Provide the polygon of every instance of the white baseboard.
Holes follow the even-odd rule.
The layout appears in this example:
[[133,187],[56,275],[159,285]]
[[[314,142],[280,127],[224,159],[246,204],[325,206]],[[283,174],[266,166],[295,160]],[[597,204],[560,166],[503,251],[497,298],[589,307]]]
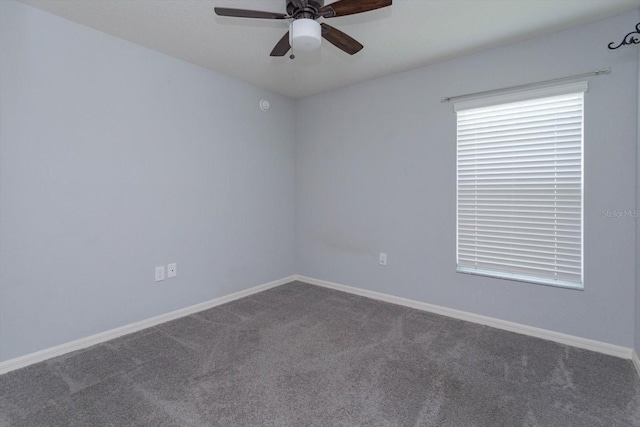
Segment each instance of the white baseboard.
[[312,278],[300,275],[293,275],[284,278],[191,306],[80,339],[2,362],[0,364],[0,375],[4,373],[103,342],[201,311],[281,285],[297,280],[311,284],[354,294],[412,308],[509,331],[552,341],[609,355],[631,360],[640,376],[640,360],[636,352],[629,348],[561,333],[449,308],[368,290]]
[[137,322],[100,333],[12,359],[0,363],[0,375],[14,370],[58,356],[95,345],[121,336],[135,332],[172,320],[198,312],[287,283],[296,280],[296,276],[290,276],[278,280],[256,286],[205,302],[187,307]]
[[633,363],[637,373],[640,377],[640,360],[638,357],[638,355],[634,349],[632,352],[632,359],[631,359]]
[[[544,339],[621,358],[632,359],[633,350],[630,348],[579,337],[530,326],[472,313],[399,297],[382,293],[316,279],[296,274],[295,279],[307,283],[346,292],[387,302],[471,322],[530,336]],[[634,361],[640,374],[640,361],[636,357]]]

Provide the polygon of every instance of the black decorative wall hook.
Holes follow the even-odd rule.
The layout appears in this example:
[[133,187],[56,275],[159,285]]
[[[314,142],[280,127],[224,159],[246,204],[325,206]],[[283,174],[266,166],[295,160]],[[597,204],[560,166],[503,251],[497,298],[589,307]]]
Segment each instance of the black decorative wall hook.
[[638,23],[635,30],[627,34],[622,41],[615,47],[613,42],[609,43],[608,48],[612,50],[618,49],[622,46],[636,44],[640,44],[640,23]]

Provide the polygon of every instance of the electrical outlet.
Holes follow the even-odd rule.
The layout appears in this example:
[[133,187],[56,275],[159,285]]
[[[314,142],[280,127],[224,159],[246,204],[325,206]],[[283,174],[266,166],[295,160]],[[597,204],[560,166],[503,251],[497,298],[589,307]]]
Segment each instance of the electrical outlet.
[[171,263],[167,265],[167,277],[170,278],[177,276],[177,263]]
[[379,264],[383,266],[386,266],[387,264],[387,254],[385,253],[380,253],[379,256]]
[[163,281],[165,278],[165,273],[164,266],[157,266],[155,269],[155,281]]

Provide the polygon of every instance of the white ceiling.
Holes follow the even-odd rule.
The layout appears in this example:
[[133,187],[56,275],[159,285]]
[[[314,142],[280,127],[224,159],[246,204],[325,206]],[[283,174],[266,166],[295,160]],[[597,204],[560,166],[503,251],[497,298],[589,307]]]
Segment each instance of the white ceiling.
[[[296,52],[296,59],[269,57],[270,50],[288,29],[288,21],[220,17],[214,14],[213,6],[284,12],[286,0],[20,0],[25,3],[115,36],[288,96],[297,98],[437,62],[470,53],[620,14],[640,7],[640,0],[395,0],[392,6],[367,13],[325,20],[330,24],[350,35],[366,47],[355,56],[349,56],[325,41],[317,52]],[[632,29],[620,28],[620,38]]]

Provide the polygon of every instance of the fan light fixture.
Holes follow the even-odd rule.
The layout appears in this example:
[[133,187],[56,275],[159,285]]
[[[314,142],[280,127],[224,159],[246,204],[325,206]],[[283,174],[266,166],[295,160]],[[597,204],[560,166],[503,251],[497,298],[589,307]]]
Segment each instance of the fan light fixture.
[[[349,55],[353,55],[363,49],[363,45],[348,35],[324,22],[320,24],[315,21],[320,18],[326,19],[362,13],[390,6],[393,0],[336,0],[325,6],[325,0],[286,0],[286,13],[272,12],[218,7],[214,8],[216,15],[229,17],[286,20],[293,20],[289,25],[289,32],[283,35],[269,54],[273,57],[283,57],[291,50],[309,51],[320,48],[323,38],[331,44]],[[288,56],[293,59],[294,55]]]
[[301,18],[291,21],[289,33],[289,41],[294,50],[309,51],[315,50],[321,46],[321,27],[319,23],[313,19]]

